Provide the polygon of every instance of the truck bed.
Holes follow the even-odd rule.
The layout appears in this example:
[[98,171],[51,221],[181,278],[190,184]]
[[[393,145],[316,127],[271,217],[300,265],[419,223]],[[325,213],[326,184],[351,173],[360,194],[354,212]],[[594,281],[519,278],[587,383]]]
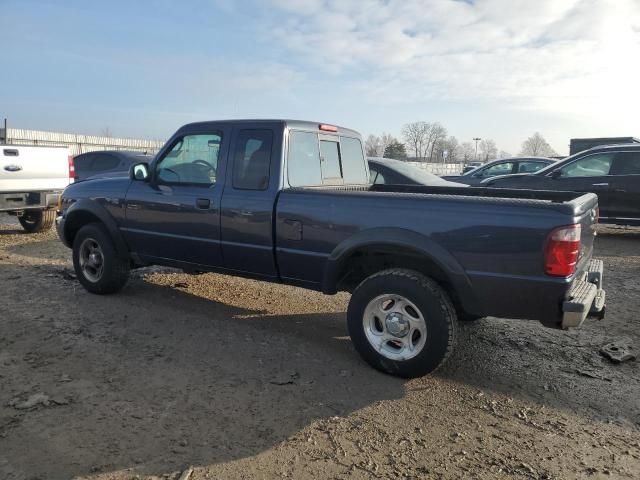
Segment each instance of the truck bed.
[[[340,248],[342,242],[361,236],[375,244],[377,234],[393,236],[411,229],[413,236],[412,244],[433,252],[433,257],[441,260],[447,269],[458,271],[460,284],[470,292],[468,312],[510,318],[534,318],[551,325],[557,322],[563,297],[574,278],[548,277],[543,271],[543,254],[545,242],[551,230],[561,225],[581,224],[583,231],[580,258],[577,275],[585,271],[592,256],[594,229],[594,210],[597,205],[597,195],[568,192],[528,191],[482,188],[421,187],[389,185],[369,186],[307,187],[283,190],[277,201],[276,250],[281,276],[286,280],[303,280],[307,284],[321,284],[324,265]],[[300,221],[300,240],[290,236],[291,220]],[[555,302],[532,302],[531,297],[556,298]]]

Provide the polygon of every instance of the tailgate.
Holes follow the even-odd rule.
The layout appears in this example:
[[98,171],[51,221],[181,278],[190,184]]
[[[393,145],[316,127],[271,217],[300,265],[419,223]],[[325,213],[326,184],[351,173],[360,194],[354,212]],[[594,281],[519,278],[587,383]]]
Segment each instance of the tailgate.
[[69,183],[68,149],[61,147],[37,147],[14,145],[0,145],[0,192],[26,192],[60,190],[64,189]]
[[578,260],[577,271],[579,273],[587,271],[589,263],[592,257],[597,226],[598,210],[597,196],[590,194],[578,197],[577,201],[581,201],[576,213],[577,214],[576,223],[581,224],[581,238],[580,251]]

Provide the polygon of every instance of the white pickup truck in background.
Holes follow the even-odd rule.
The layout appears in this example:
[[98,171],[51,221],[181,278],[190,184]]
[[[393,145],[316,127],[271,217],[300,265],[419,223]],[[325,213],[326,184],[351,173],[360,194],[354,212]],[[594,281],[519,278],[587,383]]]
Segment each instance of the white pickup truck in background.
[[5,212],[17,216],[20,223],[27,232],[37,232],[50,228],[55,220],[57,201],[65,187],[73,181],[74,173],[73,160],[70,155],[67,147],[49,147],[14,145],[0,145],[0,212]]

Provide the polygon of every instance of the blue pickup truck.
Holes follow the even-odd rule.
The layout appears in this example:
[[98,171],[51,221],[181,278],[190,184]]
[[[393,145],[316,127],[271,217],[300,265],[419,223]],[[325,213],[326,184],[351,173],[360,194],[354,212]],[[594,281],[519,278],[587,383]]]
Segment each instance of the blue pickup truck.
[[212,271],[295,285],[329,294],[344,290],[352,294],[347,313],[348,328],[356,350],[375,368],[402,377],[422,376],[438,368],[454,348],[458,320],[488,316],[537,320],[549,328],[577,327],[589,316],[603,317],[605,296],[602,286],[602,262],[592,258],[597,216],[597,197],[593,194],[436,186],[371,184],[360,135],[353,130],[319,123],[282,120],[235,120],[192,123],[179,129],[150,163],[135,164],[127,177],[90,180],[69,186],[61,197],[57,227],[60,238],[71,250],[78,279],[89,292],[101,294],[115,293],[125,285],[131,268],[154,264],[177,267],[189,272]]

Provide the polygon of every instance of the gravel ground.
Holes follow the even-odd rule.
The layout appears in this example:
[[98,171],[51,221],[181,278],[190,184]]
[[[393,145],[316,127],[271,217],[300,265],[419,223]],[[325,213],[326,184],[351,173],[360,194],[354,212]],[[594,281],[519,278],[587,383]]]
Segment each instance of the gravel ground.
[[622,338],[640,346],[638,307],[640,303],[640,229],[602,228],[597,241],[597,256],[605,260],[605,284],[608,294],[607,319],[587,323],[579,332],[551,331],[534,322],[487,319],[463,325],[457,351],[436,375],[408,381],[381,374],[364,365],[350,344],[345,323],[346,294],[329,297],[296,288],[210,274],[191,276],[155,268],[138,271],[121,294],[105,297],[90,295],[70,274],[70,252],[58,242],[53,231],[26,236],[9,217],[0,217],[0,431],[0,479],[111,479],[152,478],[177,479],[188,466],[193,466],[192,480],[210,478],[531,478],[640,478],[640,367],[637,360],[614,365],[599,354],[601,345]]

